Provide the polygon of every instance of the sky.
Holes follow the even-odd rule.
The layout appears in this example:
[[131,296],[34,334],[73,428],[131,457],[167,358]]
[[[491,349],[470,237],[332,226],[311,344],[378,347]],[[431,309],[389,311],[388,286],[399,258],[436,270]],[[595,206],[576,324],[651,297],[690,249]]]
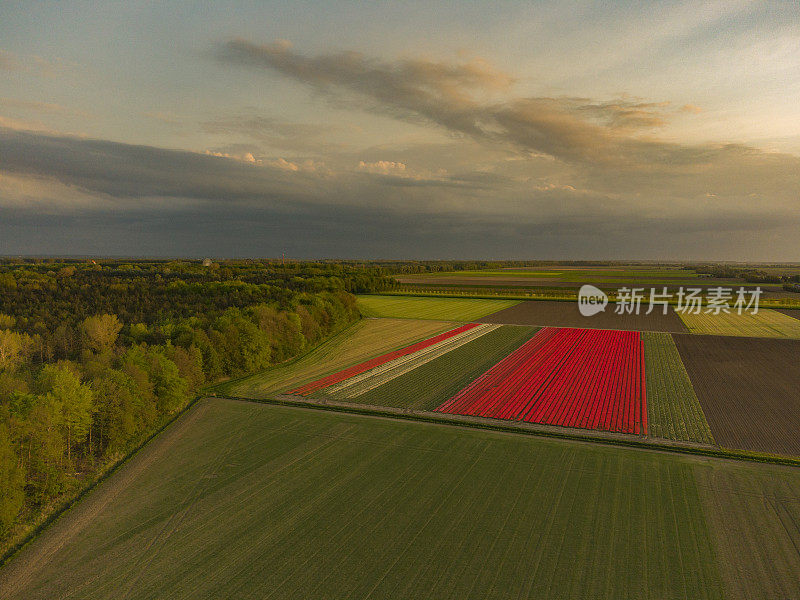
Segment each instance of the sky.
[[0,255],[174,256],[414,259],[583,259],[800,261],[800,5],[795,1],[598,2],[226,2],[0,2]]

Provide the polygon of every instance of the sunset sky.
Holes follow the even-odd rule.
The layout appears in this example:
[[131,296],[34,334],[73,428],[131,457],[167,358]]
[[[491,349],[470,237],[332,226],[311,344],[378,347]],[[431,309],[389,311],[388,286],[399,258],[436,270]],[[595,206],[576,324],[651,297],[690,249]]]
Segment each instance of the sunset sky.
[[757,261],[800,261],[800,6],[796,1],[640,2],[529,2],[468,3],[429,1],[416,3],[212,2],[0,3],[0,255],[273,256],[351,258],[691,259]]

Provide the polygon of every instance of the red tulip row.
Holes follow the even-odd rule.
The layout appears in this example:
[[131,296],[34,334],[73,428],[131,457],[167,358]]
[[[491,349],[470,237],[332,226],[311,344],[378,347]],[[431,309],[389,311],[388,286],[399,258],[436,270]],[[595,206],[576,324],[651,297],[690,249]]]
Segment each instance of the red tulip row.
[[639,332],[558,328],[543,328],[534,337],[435,410],[442,412],[638,434],[647,433],[646,399],[642,340]]
[[332,385],[406,355],[411,354],[464,332],[475,328],[479,324],[468,324],[453,329],[395,351],[376,357],[315,381],[306,384],[291,391],[295,395],[307,396],[313,392]]

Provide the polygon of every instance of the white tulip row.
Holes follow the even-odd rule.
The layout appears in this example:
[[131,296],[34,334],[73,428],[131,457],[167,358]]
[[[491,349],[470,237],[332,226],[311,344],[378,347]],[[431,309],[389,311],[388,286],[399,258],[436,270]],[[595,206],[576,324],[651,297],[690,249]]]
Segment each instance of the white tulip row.
[[427,363],[434,359],[490,332],[500,326],[493,324],[484,324],[411,354],[399,358],[336,385],[329,388],[328,393],[337,398],[353,398],[363,394]]

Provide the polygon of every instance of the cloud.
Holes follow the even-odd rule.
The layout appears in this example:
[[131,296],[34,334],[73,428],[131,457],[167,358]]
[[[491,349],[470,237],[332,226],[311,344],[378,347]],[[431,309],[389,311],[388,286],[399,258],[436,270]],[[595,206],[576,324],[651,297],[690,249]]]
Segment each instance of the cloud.
[[[342,97],[364,109],[441,129],[449,134],[444,143],[391,143],[355,150],[322,144],[335,131],[319,125],[289,122],[258,114],[223,115],[201,124],[205,133],[241,139],[193,152],[44,133],[0,128],[0,240],[0,252],[18,253],[39,243],[43,252],[59,240],[70,248],[115,248],[124,255],[137,246],[155,254],[196,254],[261,255],[287,250],[296,256],[411,257],[548,257],[788,259],[800,253],[796,232],[800,224],[800,158],[734,144],[684,144],[659,140],[656,133],[669,121],[696,111],[682,106],[625,95],[612,99],[514,96],[514,78],[481,61],[449,63],[424,59],[385,61],[350,52],[306,57],[283,42],[260,47],[238,40],[223,49],[224,60],[249,68],[266,69],[295,79],[338,103]],[[308,146],[324,148],[317,153],[301,153]],[[74,243],[66,241],[68,228],[74,228]]]
[[180,125],[183,123],[180,117],[170,112],[160,111],[149,111],[142,114],[148,118],[163,123],[171,125]]
[[[467,136],[485,143],[498,144],[521,152],[545,154],[565,162],[629,169],[651,169],[666,165],[699,164],[725,154],[731,148],[726,144],[690,146],[660,140],[652,136],[654,130],[666,124],[673,115],[697,111],[693,105],[674,107],[667,101],[652,102],[626,97],[605,101],[568,97],[508,97],[515,79],[480,60],[464,63],[448,63],[420,59],[389,62],[370,58],[354,51],[309,56],[296,52],[285,42],[261,45],[237,38],[227,43],[220,51],[221,60],[237,65],[274,71],[310,86],[317,91],[335,99],[346,93],[359,100],[364,108],[407,120],[433,123],[458,136]],[[505,99],[497,100],[497,93],[504,93]]]
[[0,106],[8,108],[39,112],[51,114],[62,114],[68,111],[62,106],[58,104],[33,101],[22,100],[4,97],[0,97]]
[[[798,160],[784,155],[762,156],[760,165],[743,149],[722,171],[699,171],[688,185],[642,176],[640,181],[623,184],[607,173],[604,178],[568,170],[551,179],[521,176],[514,161],[498,163],[495,169],[412,175],[404,162],[385,160],[361,161],[358,169],[335,172],[313,163],[249,155],[225,156],[125,144],[114,142],[0,129],[0,174],[28,181],[26,195],[31,198],[38,181],[51,187],[59,185],[85,196],[96,196],[96,210],[211,210],[272,211],[295,215],[364,213],[364,218],[375,212],[401,220],[449,218],[457,227],[458,223],[484,224],[484,236],[497,237],[496,226],[508,223],[537,228],[548,224],[566,230],[570,221],[581,222],[597,230],[635,228],[649,221],[665,225],[678,221],[686,230],[692,230],[692,223],[711,222],[715,217],[720,224],[751,221],[755,227],[772,227],[800,222],[800,209],[796,204]],[[753,184],[739,180],[754,177],[762,181],[771,178],[774,189],[753,189]],[[53,211],[71,211],[69,201],[59,207],[59,194],[48,192]],[[16,207],[25,205],[17,198]],[[0,203],[11,201],[7,195]]]
[[0,114],[0,128],[6,128],[11,130],[30,131],[48,133],[58,133],[40,121],[33,121],[25,119],[17,119],[5,117]]
[[356,52],[347,52],[309,57],[294,52],[284,43],[258,45],[242,40],[232,40],[222,49],[221,58],[228,62],[245,66],[269,68],[310,85],[321,92],[332,93],[342,89],[357,93],[376,102],[373,108],[411,119],[424,118],[440,124],[454,131],[476,135],[483,134],[482,129],[471,93],[494,93],[508,90],[514,81],[509,75],[493,69],[483,59],[454,64],[420,59],[410,59],[389,63],[378,61]]
[[188,198],[198,201],[236,201],[254,199],[268,201],[275,198],[274,193],[281,192],[283,198],[288,198],[302,189],[304,182],[296,178],[290,182],[286,178],[283,170],[266,166],[257,168],[245,161],[190,152],[124,144],[108,141],[49,135],[0,128],[0,144],[5,150],[0,156],[0,170],[21,176],[46,177],[130,204],[138,199],[151,197],[170,198]]
[[273,118],[250,114],[226,116],[206,121],[201,125],[203,132],[214,135],[240,136],[266,144],[271,147],[305,152],[312,151],[316,153],[335,150],[341,148],[323,140],[322,137],[337,130],[335,126],[309,123],[301,123],[289,122]]
[[358,168],[360,170],[374,173],[389,174],[403,174],[406,170],[406,166],[404,163],[391,161],[380,160],[380,161],[371,162],[359,161]]

